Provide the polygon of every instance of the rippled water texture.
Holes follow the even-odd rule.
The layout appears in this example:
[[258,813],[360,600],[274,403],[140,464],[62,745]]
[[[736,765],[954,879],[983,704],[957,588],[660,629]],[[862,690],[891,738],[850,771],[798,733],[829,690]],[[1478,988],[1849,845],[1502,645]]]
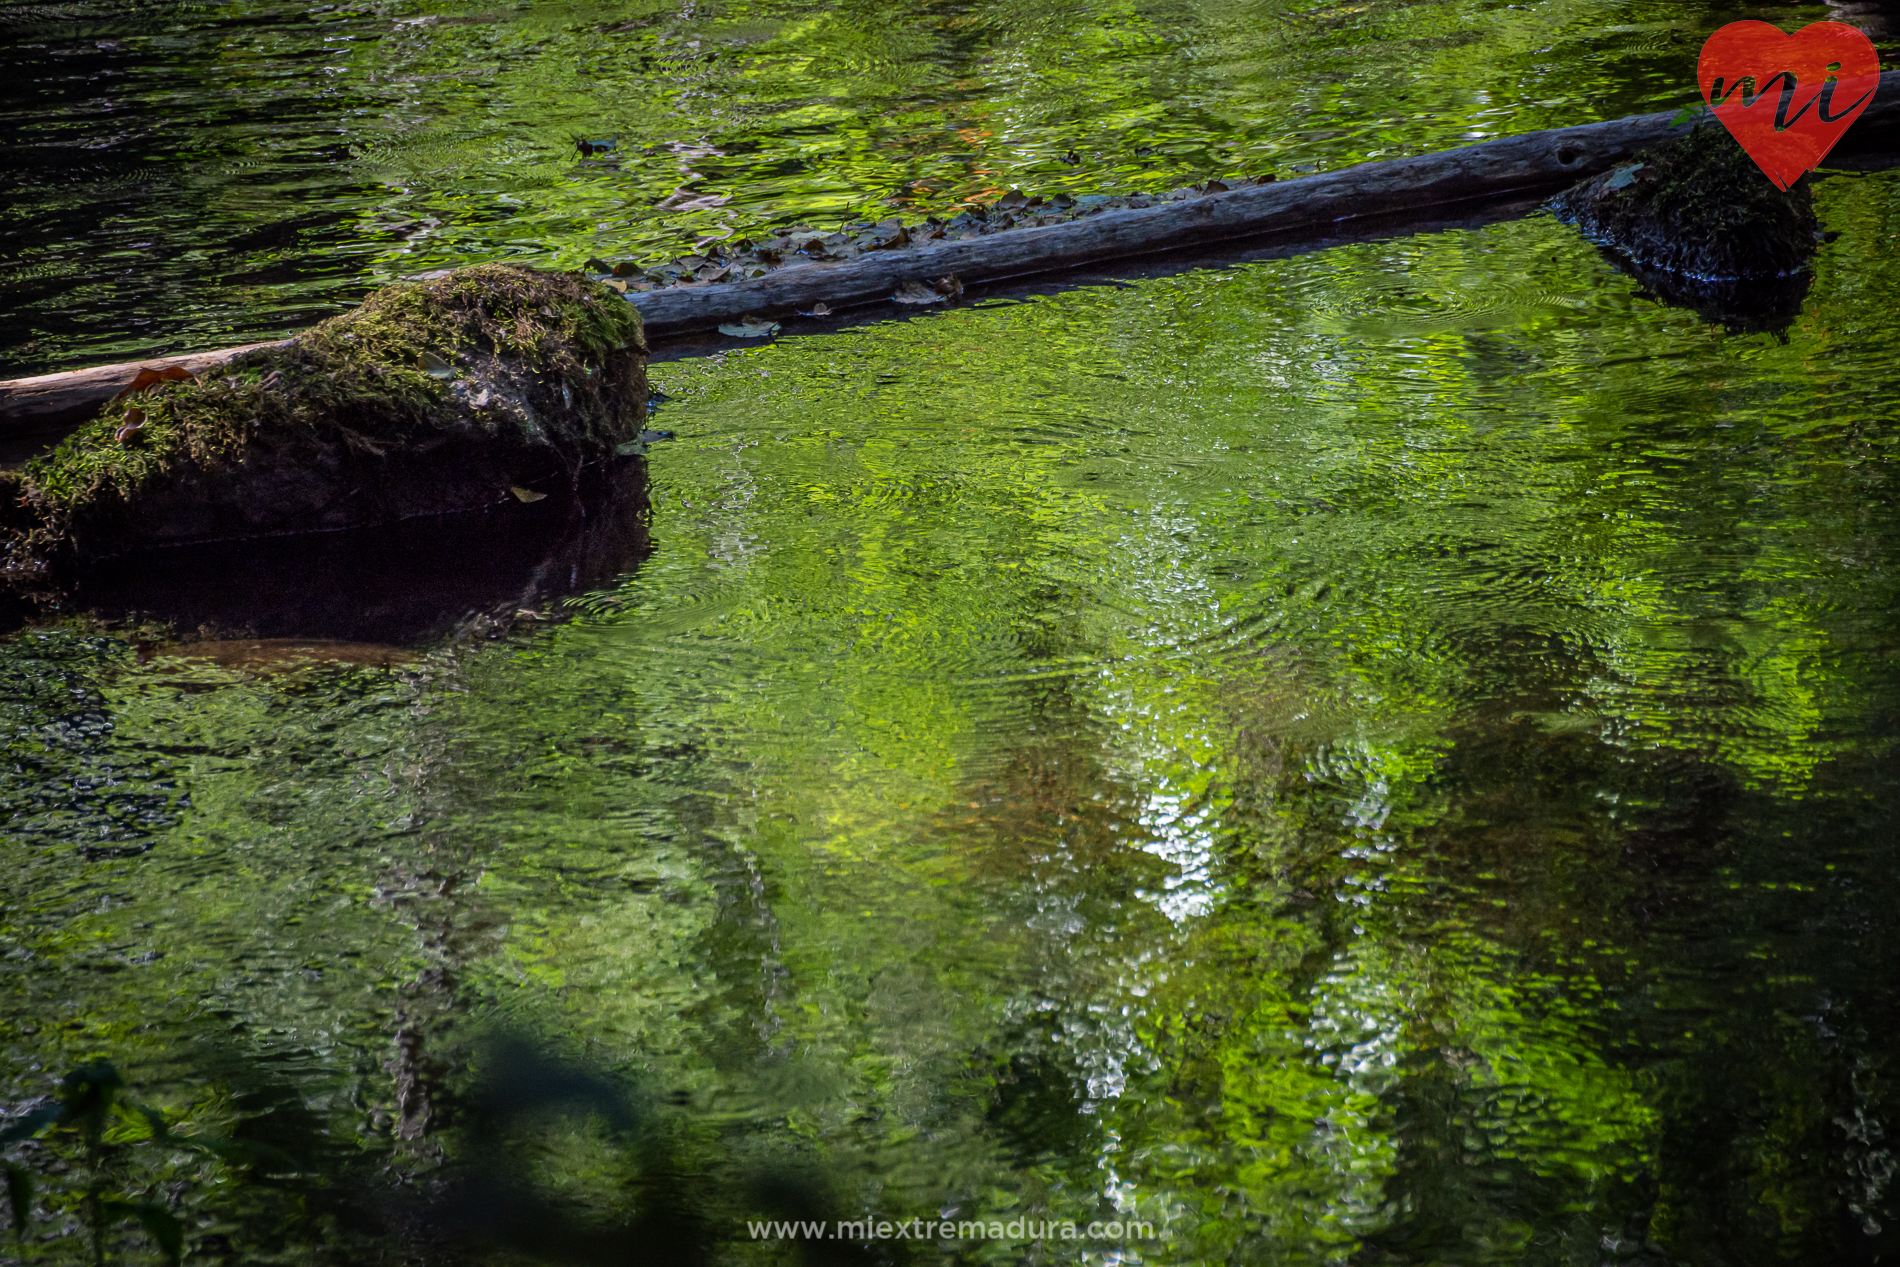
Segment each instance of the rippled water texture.
[[[1650,301],[1548,217],[876,325],[655,369],[678,440],[654,453],[654,555],[553,624],[393,653],[319,645],[188,660],[85,634],[33,633],[7,644],[1,1096],[18,1104],[79,1058],[109,1054],[167,1111],[218,1121],[239,1068],[265,1068],[277,1099],[328,1123],[334,1143],[425,1168],[445,1126],[424,1074],[453,1087],[485,1035],[508,1031],[644,1085],[709,1153],[815,1164],[850,1216],[1153,1220],[1157,1238],[1109,1246],[1124,1262],[1863,1263],[1893,1249],[1895,720],[1892,175],[1825,183],[1826,247],[1805,313],[1785,338],[1731,336]],[[968,1241],[878,1248],[890,1261],[1107,1262],[1102,1245]],[[624,1189],[582,1133],[540,1155],[538,1181],[608,1211]],[[792,1261],[729,1227],[734,1261]]]
[[[1452,146],[1479,137],[1585,121],[1693,101],[1693,51],[1729,15],[1669,1],[1636,7],[1597,0],[1225,4],[1136,6],[1099,0],[867,3],[786,2],[295,5],[157,0],[3,0],[0,16],[0,377],[274,337],[349,306],[373,284],[432,268],[500,257],[575,268],[591,256],[665,258],[709,234],[934,212],[1019,185],[1033,193],[1163,190],[1204,177],[1299,171]],[[614,154],[583,160],[574,142],[618,137]]]

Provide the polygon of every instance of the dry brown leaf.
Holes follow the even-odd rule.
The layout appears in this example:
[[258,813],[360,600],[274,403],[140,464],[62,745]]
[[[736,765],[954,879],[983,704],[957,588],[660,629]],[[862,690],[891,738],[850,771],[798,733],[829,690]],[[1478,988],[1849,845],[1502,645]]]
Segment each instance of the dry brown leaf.
[[190,381],[195,377],[181,366],[172,365],[163,368],[141,367],[129,384],[113,397],[114,401],[151,388],[167,381]]

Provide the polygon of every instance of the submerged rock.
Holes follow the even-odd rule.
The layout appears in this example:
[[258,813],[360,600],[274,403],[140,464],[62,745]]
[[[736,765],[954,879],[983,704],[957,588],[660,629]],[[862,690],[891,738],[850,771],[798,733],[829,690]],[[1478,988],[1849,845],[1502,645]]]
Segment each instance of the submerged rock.
[[151,547],[357,527],[484,506],[522,507],[548,496],[571,497],[586,467],[617,462],[616,452],[638,438],[646,412],[645,351],[638,314],[615,292],[585,277],[493,263],[375,291],[360,306],[284,343],[242,354],[215,377],[159,381],[117,399],[54,450],[3,476],[13,485],[0,498],[0,567],[15,581]]
[[1774,186],[1727,131],[1712,123],[1699,125],[1684,138],[1638,155],[1634,161],[1578,184],[1554,200],[1551,208],[1600,244],[1609,247],[1643,268],[1664,270],[1702,281],[1728,281],[1789,276],[1804,270],[1820,235],[1806,181],[1785,192]]

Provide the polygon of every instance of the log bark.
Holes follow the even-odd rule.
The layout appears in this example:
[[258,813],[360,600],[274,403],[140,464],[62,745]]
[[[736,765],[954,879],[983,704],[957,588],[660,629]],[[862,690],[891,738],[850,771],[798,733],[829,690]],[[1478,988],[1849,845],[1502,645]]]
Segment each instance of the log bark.
[[[1312,229],[1356,218],[1406,213],[1563,187],[1607,170],[1645,147],[1684,133],[1690,124],[1672,126],[1667,112],[1488,140],[1464,147],[1140,208],[1111,211],[1057,225],[1018,229],[918,249],[874,252],[846,262],[787,265],[753,280],[672,287],[628,296],[642,315],[650,339],[703,331],[751,314],[776,316],[824,302],[834,308],[887,300],[900,283],[957,276],[964,284],[1013,278],[1206,243]],[[0,382],[0,434],[81,421],[146,366],[216,364],[242,348]],[[1890,71],[1848,136],[1862,146],[1900,120],[1900,71]]]
[[277,341],[266,341],[231,348],[108,365],[82,370],[0,381],[0,431],[11,432],[67,427],[85,420],[132,381],[141,369],[159,370],[178,365],[196,376],[220,366],[240,354],[261,347],[274,346]]

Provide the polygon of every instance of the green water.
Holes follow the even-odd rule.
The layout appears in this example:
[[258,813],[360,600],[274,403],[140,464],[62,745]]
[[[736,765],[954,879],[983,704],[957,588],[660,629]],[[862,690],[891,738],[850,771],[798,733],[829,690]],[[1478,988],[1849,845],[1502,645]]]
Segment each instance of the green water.
[[[282,668],[146,655],[107,635],[38,631],[0,644],[0,1103],[21,1110],[79,1061],[105,1057],[187,1133],[296,1119],[375,1192],[421,1191],[472,1156],[455,1104],[509,1034],[648,1096],[685,1157],[668,1199],[703,1203],[722,1262],[794,1263],[792,1245],[748,1236],[737,1179],[755,1162],[819,1175],[835,1216],[998,1222],[1001,1238],[872,1242],[860,1262],[1869,1264],[1895,1255],[1896,731],[1894,429],[1900,176],[1823,182],[1824,247],[1802,316],[1784,337],[1731,335],[1650,300],[1547,216],[933,315],[653,367],[673,441],[651,455],[654,553],[550,622]],[[185,123],[142,141],[179,183],[139,204],[207,245],[244,217],[290,229],[235,264],[279,280],[205,286],[206,259],[7,221],[47,262],[9,319],[59,331],[16,363],[118,349],[128,326],[209,343],[343,303],[378,274],[503,252],[551,263],[678,241],[628,199],[671,191],[674,162],[579,168],[561,154],[565,128],[728,149],[693,166],[735,197],[685,227],[869,208],[901,177],[939,182],[919,206],[999,183],[1077,182],[1060,149],[1158,136],[1166,154],[1116,171],[1164,186],[1245,156],[1326,163],[1673,100],[1702,31],[1730,17],[1659,6],[1374,6],[606,11],[537,7],[399,27],[412,11],[140,10],[136,73]],[[138,1145],[129,1122],[119,1183],[185,1212],[200,1253],[247,1262],[388,1261],[281,1180]],[[622,1218],[659,1198],[600,1125],[571,1117],[523,1129],[536,1189],[591,1217]],[[70,1201],[0,1258],[84,1262]],[[1095,1241],[1010,1235],[1010,1221],[1150,1223],[1154,1236]],[[35,31],[64,49],[107,38],[107,19],[44,6]],[[271,80],[278,117],[215,123],[234,95]],[[663,55],[692,37],[741,51],[665,78]],[[27,118],[8,146],[90,125],[67,104]],[[1438,109],[1401,130],[1380,111],[1408,82]],[[372,210],[442,221],[439,233],[380,231]],[[1301,68],[1297,119],[1264,87]],[[53,1152],[12,1147],[59,1189]],[[54,206],[46,183],[15,189],[16,206]],[[335,62],[277,54],[329,39]]]
[[[347,307],[381,281],[480,258],[578,268],[588,257],[669,259],[705,236],[938,212],[1018,186],[1035,193],[1164,190],[1210,177],[1308,171],[1695,101],[1694,55],[1708,32],[1735,15],[1673,0],[1640,6],[1597,0],[1318,3],[1302,0],[1137,5],[1107,0],[876,3],[748,0],[317,4],[261,0],[0,0],[0,372],[0,378],[277,336]],[[583,161],[574,140],[613,138],[614,154]],[[1774,20],[1827,18],[1819,6],[1761,11]]]
[[[1731,337],[1646,301],[1565,228],[1546,218],[994,306],[655,368],[678,440],[653,457],[656,553],[561,624],[490,643],[422,646],[411,664],[233,672],[61,634],[10,643],[4,1077],[16,1101],[83,1056],[110,1055],[172,1112],[217,1115],[203,1054],[265,1062],[342,1136],[413,1159],[387,1064],[405,1027],[462,1070],[479,1035],[509,1029],[673,1095],[678,1115],[738,1149],[817,1160],[854,1216],[1153,1220],[1158,1238],[1109,1246],[1125,1262],[1599,1262],[1686,1262],[1867,1261],[1892,1242],[1894,722],[1890,338],[1892,176],[1824,185],[1824,220],[1842,231],[1788,340]],[[1105,1261],[1103,1245],[946,1242],[957,1261]],[[611,1207],[613,1191],[580,1143],[549,1152],[546,1182]],[[777,1259],[733,1229],[737,1261]]]

